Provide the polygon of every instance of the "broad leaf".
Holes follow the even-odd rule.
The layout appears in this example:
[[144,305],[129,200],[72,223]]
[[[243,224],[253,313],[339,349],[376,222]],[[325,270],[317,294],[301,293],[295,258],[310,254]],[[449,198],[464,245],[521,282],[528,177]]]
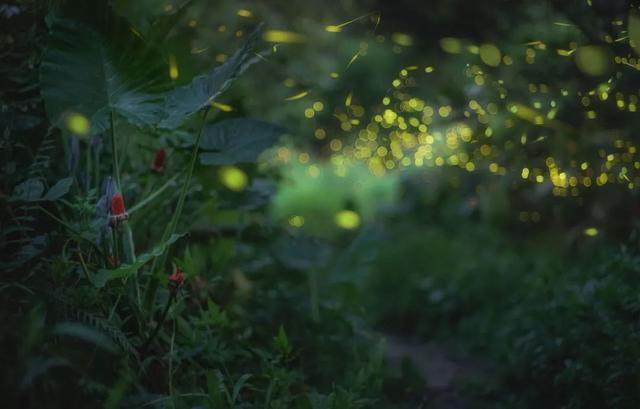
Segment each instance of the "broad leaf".
[[286,131],[282,127],[262,121],[251,119],[238,118],[225,120],[205,127],[200,147],[205,151],[212,151],[200,153],[200,162],[205,165],[226,165],[238,163],[248,163],[255,162],[259,154],[277,142],[278,138]]
[[48,47],[44,53],[40,70],[42,93],[50,121],[57,126],[62,127],[66,115],[79,112],[91,122],[90,134],[96,134],[110,127],[110,116],[112,112],[124,118],[135,125],[155,125],[163,116],[162,106],[163,94],[159,92],[162,81],[157,60],[153,58],[153,54],[131,30],[111,33],[109,41],[100,33],[78,22],[66,20],[59,20],[53,26]]
[[39,200],[42,195],[44,191],[44,185],[40,179],[36,178],[30,178],[15,187],[11,197],[10,196],[10,201],[35,201]]
[[172,244],[185,234],[173,234],[167,241],[153,248],[151,252],[140,255],[134,263],[130,264],[124,264],[117,268],[112,270],[106,269],[102,269],[92,277],[93,285],[98,288],[104,287],[107,282],[114,279],[125,278],[129,277],[137,273],[139,269],[154,258],[159,256]]
[[71,186],[73,182],[73,178],[69,177],[60,180],[54,185],[50,188],[42,199],[46,201],[54,201],[60,198],[65,195],[69,191]]
[[165,38],[171,30],[186,13],[192,0],[183,0],[176,5],[174,1],[172,12],[167,13],[165,9],[167,4],[166,0],[138,0],[134,1],[126,0],[114,0],[112,4],[115,12],[127,19],[143,37],[153,44],[157,44]]
[[165,102],[165,111],[167,115],[160,124],[161,127],[171,129],[177,128],[185,119],[211,103],[218,96],[228,88],[233,80],[257,60],[252,50],[259,37],[260,28],[257,28],[249,37],[242,47],[235,52],[224,64],[215,68],[206,74],[195,77],[190,84],[177,88],[167,94]]

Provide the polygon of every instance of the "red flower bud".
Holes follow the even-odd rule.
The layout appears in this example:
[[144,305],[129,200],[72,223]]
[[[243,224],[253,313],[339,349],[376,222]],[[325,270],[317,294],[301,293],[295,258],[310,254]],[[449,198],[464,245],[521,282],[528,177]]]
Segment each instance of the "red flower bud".
[[111,212],[110,223],[112,227],[117,227],[120,222],[128,218],[124,202],[123,197],[120,192],[116,192],[111,199]]
[[112,196],[111,201],[111,213],[113,216],[117,216],[122,215],[126,212],[123,197],[120,192],[117,192]]
[[168,279],[170,284],[176,287],[177,287],[181,286],[184,282],[185,276],[181,269],[177,268],[175,272],[174,273],[170,275]]
[[163,149],[161,149],[156,152],[151,168],[154,172],[156,172],[161,173],[164,169],[166,157],[166,151]]

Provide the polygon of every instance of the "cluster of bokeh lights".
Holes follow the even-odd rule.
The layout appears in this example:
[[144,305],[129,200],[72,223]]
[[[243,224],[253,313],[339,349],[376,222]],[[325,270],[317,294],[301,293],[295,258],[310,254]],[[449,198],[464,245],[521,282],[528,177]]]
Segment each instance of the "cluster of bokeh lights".
[[[616,56],[602,46],[581,45],[571,41],[566,49],[552,48],[540,40],[525,44],[518,56],[505,54],[494,44],[475,45],[456,38],[443,38],[439,45],[446,53],[470,55],[461,79],[468,85],[483,89],[480,97],[470,98],[464,106],[434,103],[411,93],[417,82],[433,80],[438,70],[437,65],[402,67],[377,106],[365,107],[356,103],[357,97],[350,91],[343,104],[332,109],[331,121],[338,121],[338,125],[319,118],[326,107],[324,101],[315,101],[303,109],[304,118],[316,122],[314,137],[326,144],[325,148],[339,173],[355,161],[365,162],[374,175],[383,176],[388,172],[403,168],[456,167],[469,172],[487,172],[497,175],[515,175],[523,182],[551,185],[555,196],[578,196],[582,190],[615,183],[635,190],[640,183],[640,162],[637,157],[637,146],[629,136],[613,136],[610,140],[595,147],[586,145],[590,152],[578,152],[576,141],[566,141],[559,156],[554,156],[551,149],[538,149],[550,139],[562,138],[563,134],[576,134],[589,127],[588,121],[599,121],[599,109],[610,109],[605,104],[611,104],[621,113],[635,114],[638,108],[638,89],[631,92],[613,88],[612,82],[623,74],[612,69],[609,76],[592,89],[572,91],[556,84],[530,82],[527,87],[530,97],[526,103],[510,99],[510,85],[498,77],[497,67],[507,70],[521,57],[527,65],[536,64],[539,53],[545,53],[567,64],[575,64],[585,76],[600,76],[611,67],[629,69],[628,75],[638,75],[640,60],[632,55]],[[576,126],[559,120],[562,106],[572,105],[570,99],[576,99],[584,112],[582,122]],[[409,35],[395,33],[392,41],[408,47],[414,42]],[[293,158],[287,148],[280,148],[276,159],[285,163]],[[297,155],[298,162],[310,165],[310,176],[314,173],[307,153]],[[603,42],[612,44],[620,41],[606,35]],[[617,20],[613,26],[624,27]],[[532,146],[537,153],[531,155]]]

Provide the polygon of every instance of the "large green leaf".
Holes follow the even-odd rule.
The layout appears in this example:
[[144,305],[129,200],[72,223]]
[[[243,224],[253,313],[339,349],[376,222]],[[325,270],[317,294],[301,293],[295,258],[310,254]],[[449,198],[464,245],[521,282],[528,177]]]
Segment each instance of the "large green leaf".
[[137,273],[139,269],[154,258],[160,256],[167,248],[184,235],[185,234],[173,234],[167,241],[156,246],[148,253],[143,254],[138,257],[135,262],[128,264],[124,264],[115,269],[100,269],[92,278],[92,282],[95,287],[100,288],[104,287],[107,282],[116,279],[127,278]]
[[160,61],[153,56],[153,52],[129,29],[113,30],[108,39],[101,33],[76,21],[58,20],[53,25],[48,46],[44,54],[40,70],[42,94],[50,121],[57,126],[62,126],[66,115],[76,112],[83,115],[91,121],[91,135],[110,128],[110,116],[112,112],[137,125],[156,125],[163,116],[162,106],[163,96],[158,90],[163,81],[160,72]]
[[73,182],[73,177],[68,177],[60,180],[53,185],[48,191],[42,199],[46,201],[53,201],[57,200],[69,192]]
[[167,94],[165,102],[165,111],[167,115],[160,123],[160,127],[171,129],[178,127],[186,118],[204,108],[229,87],[232,81],[259,59],[252,50],[259,37],[260,26],[248,38],[241,48],[236,51],[224,64],[213,69],[206,74],[197,76],[187,85],[177,88]]
[[201,163],[205,165],[225,165],[237,163],[248,163],[255,162],[259,154],[277,142],[278,138],[286,131],[282,127],[255,119],[237,118],[222,121],[205,127],[200,147],[204,151],[210,151],[201,153],[200,158]]
[[166,12],[167,0],[138,0],[134,1],[126,0],[113,0],[112,5],[115,12],[128,20],[142,36],[152,43],[155,43],[164,39],[178,22],[185,14],[193,0],[181,0],[174,4],[170,12]]

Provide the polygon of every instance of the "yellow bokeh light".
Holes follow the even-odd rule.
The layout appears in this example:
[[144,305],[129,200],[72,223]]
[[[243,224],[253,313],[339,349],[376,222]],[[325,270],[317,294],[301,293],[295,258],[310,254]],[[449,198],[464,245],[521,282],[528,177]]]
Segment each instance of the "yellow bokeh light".
[[179,76],[179,72],[177,63],[176,59],[174,55],[170,55],[169,58],[169,75],[172,80],[176,80]]
[[290,217],[288,221],[291,226],[298,228],[302,227],[304,225],[305,221],[304,217],[296,215],[295,215],[291,217]]
[[589,227],[584,230],[584,234],[590,237],[594,237],[598,235],[598,229],[594,227]]
[[335,222],[338,226],[342,228],[352,230],[350,229],[355,229],[359,227],[361,222],[360,217],[357,213],[351,210],[343,210],[338,212],[335,216]]
[[301,34],[289,31],[279,30],[269,30],[264,33],[263,38],[266,42],[281,43],[302,43],[306,42],[306,36]]
[[479,52],[481,60],[487,65],[492,67],[496,67],[500,65],[501,60],[502,56],[500,50],[495,45],[491,44],[483,44],[480,48]]
[[91,125],[89,119],[83,115],[79,113],[70,113],[65,116],[65,124],[68,130],[74,134],[78,136],[85,136],[89,134]]
[[450,37],[445,37],[440,40],[440,45],[443,50],[448,53],[455,54],[459,54],[462,50],[462,45],[459,39]]
[[393,33],[391,38],[393,42],[399,45],[407,47],[412,45],[413,43],[412,37],[406,34],[402,33]]
[[592,76],[599,76],[608,72],[610,67],[612,58],[604,47],[590,45],[590,46],[579,47],[575,55],[576,64],[581,71],[586,74]]
[[246,173],[242,170],[234,166],[225,166],[220,169],[218,173],[219,179],[222,184],[229,189],[233,191],[239,192],[245,189],[248,183],[248,177]]

